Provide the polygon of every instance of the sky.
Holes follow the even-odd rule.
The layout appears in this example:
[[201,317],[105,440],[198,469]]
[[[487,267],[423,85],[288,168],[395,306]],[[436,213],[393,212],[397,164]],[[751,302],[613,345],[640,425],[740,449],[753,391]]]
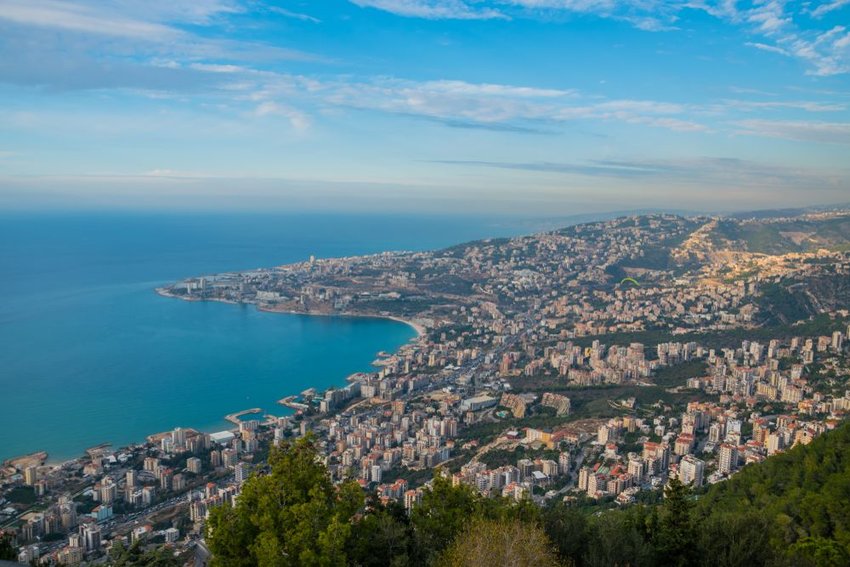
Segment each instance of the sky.
[[0,210],[67,210],[88,209],[384,211],[548,215],[654,208],[717,212],[850,202],[850,0],[820,2],[661,0],[0,0]]

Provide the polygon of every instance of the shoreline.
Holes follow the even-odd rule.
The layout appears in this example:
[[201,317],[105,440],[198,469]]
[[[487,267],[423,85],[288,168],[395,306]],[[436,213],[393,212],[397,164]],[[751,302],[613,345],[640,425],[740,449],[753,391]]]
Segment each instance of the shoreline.
[[[348,312],[334,312],[302,311],[290,309],[278,309],[273,306],[261,304],[254,302],[243,302],[244,305],[252,305],[259,311],[272,313],[309,316],[336,317],[352,317],[391,320],[405,324],[412,328],[417,334],[417,339],[427,335],[427,328],[419,323],[398,316],[377,314]],[[232,305],[238,305],[241,303],[235,301],[212,298],[186,297],[171,293],[165,288],[155,288],[155,292],[160,296],[194,303],[211,302],[222,303]]]
[[[427,329],[423,326],[410,320],[404,319],[397,316],[347,312],[328,313],[311,311],[300,311],[288,309],[277,309],[252,303],[259,311],[273,313],[294,315],[332,317],[351,318],[358,318],[390,320],[405,324],[413,329],[417,335],[417,339],[424,337],[427,333]],[[219,301],[214,299],[210,301]]]

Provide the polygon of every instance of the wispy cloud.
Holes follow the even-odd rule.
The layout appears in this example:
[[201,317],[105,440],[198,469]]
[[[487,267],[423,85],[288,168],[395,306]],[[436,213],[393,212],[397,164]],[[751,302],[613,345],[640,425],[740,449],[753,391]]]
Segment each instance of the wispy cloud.
[[774,53],[785,56],[789,56],[793,55],[785,49],[774,45],[770,45],[758,42],[746,42],[745,45],[751,47],[764,51]]
[[272,45],[206,36],[197,33],[198,26],[213,26],[244,9],[236,3],[222,0],[149,0],[137,3],[118,0],[59,2],[52,0],[0,0],[0,48],[0,82],[31,86],[40,86],[57,91],[85,89],[129,89],[152,92],[161,91],[200,91],[221,83],[222,79],[211,74],[237,70],[234,63],[247,62],[257,65],[273,61],[296,60],[322,62],[319,57],[293,49]]
[[498,18],[503,19],[508,17],[495,8],[482,8],[473,6],[462,0],[350,0],[356,5],[367,8],[373,8],[389,12],[400,16],[430,19],[491,19]]
[[323,84],[316,89],[318,93],[324,92],[326,101],[338,106],[420,116],[477,125],[510,124],[523,127],[529,122],[555,124],[576,120],[590,119],[620,121],[684,131],[707,130],[705,126],[683,118],[688,106],[660,101],[634,100],[602,100],[585,97],[572,90],[558,90],[509,85],[471,83],[459,81],[430,81],[420,82],[386,78],[379,78],[369,82],[356,82]]
[[615,19],[628,22],[637,28],[649,31],[658,31],[674,29],[680,2],[670,2],[662,0],[497,0],[493,1],[471,0],[349,0],[358,6],[382,10],[403,17],[415,17],[429,19],[451,19],[480,20],[526,18],[550,18],[565,14],[573,14]]
[[36,27],[55,28],[100,35],[128,37],[147,40],[173,38],[180,34],[178,30],[160,23],[131,18],[117,14],[109,14],[107,10],[97,10],[90,6],[47,0],[5,0],[0,11],[0,19]]
[[850,36],[844,26],[821,29],[808,23],[850,4],[850,0],[834,0],[809,11],[805,5],[795,11],[796,6],[783,0],[762,0],[751,2],[741,2],[734,0],[449,0],[349,0],[356,5],[382,10],[401,16],[434,19],[463,19],[528,18],[543,19],[572,14],[580,16],[610,19],[626,22],[639,29],[655,32],[678,29],[678,23],[688,9],[703,11],[742,29],[755,38],[744,43],[749,47],[798,59],[809,65],[811,74],[825,76],[850,72]]
[[281,103],[268,101],[260,103],[255,110],[256,116],[261,117],[273,115],[283,116],[288,119],[293,128],[300,131],[307,130],[310,126],[310,120],[306,113]]
[[799,141],[828,143],[833,144],[850,144],[850,123],[836,122],[809,121],[773,120],[751,119],[737,122],[736,124],[740,129],[740,133],[744,134],[787,139]]
[[789,109],[815,113],[828,112],[840,112],[846,110],[849,106],[845,103],[823,102],[791,100],[792,101],[780,101],[776,100],[764,101],[726,100],[722,102],[726,107],[744,111],[761,110],[774,110]]
[[266,9],[272,12],[285,17],[299,20],[304,21],[308,21],[314,23],[321,23],[321,20],[317,18],[304,13],[296,12],[281,7],[275,6],[271,6]]
[[460,166],[470,166],[594,177],[607,177],[627,180],[683,183],[707,186],[734,187],[813,187],[834,188],[846,187],[850,180],[850,169],[827,171],[805,168],[798,168],[734,158],[701,157],[688,159],[662,160],[645,159],[591,160],[584,162],[507,162],[464,160],[437,160],[433,163]]
[[832,1],[821,4],[811,11],[811,15],[815,18],[820,18],[831,12],[835,11],[845,6],[850,5],[850,0],[834,0]]

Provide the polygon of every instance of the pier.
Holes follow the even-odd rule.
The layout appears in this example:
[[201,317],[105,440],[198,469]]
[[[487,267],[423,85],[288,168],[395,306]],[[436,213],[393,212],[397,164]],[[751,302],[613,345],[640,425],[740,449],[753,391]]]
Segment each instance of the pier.
[[238,412],[229,414],[225,416],[226,420],[238,426],[241,422],[241,417],[246,415],[255,414],[262,414],[262,408],[253,408],[245,410]]
[[294,410],[301,411],[305,411],[309,409],[308,405],[303,403],[297,402],[295,400],[297,396],[289,396],[279,399],[277,403],[284,406]]

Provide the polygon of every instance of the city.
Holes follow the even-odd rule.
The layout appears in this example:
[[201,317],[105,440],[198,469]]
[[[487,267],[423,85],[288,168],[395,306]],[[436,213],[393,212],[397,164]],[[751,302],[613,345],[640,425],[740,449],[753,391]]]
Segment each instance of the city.
[[[212,509],[235,503],[247,478],[265,472],[270,448],[303,436],[312,437],[334,482],[355,480],[364,492],[413,510],[437,475],[481,494],[544,506],[557,500],[579,506],[621,507],[654,500],[672,477],[695,489],[725,481],[742,468],[806,443],[841,424],[849,407],[850,314],[846,302],[850,255],[834,237],[850,224],[850,213],[838,210],[765,220],[692,218],[663,215],[619,218],[526,237],[476,242],[428,253],[389,253],[356,258],[316,259],[290,266],[190,279],[156,290],[162,295],[195,301],[243,302],[271,311],[400,318],[418,327],[420,336],[393,353],[380,353],[374,371],[350,375],[347,386],[286,396],[280,418],[255,408],[229,416],[235,429],[209,433],[178,427],[126,448],[94,447],[82,458],[55,465],[44,463],[44,453],[7,461],[3,470],[2,528],[19,544],[19,562],[68,565],[97,560],[118,546],[164,547],[180,557],[208,558],[204,525]],[[785,234],[803,225],[809,231],[772,253],[748,249],[753,243],[723,236],[755,228]]]

